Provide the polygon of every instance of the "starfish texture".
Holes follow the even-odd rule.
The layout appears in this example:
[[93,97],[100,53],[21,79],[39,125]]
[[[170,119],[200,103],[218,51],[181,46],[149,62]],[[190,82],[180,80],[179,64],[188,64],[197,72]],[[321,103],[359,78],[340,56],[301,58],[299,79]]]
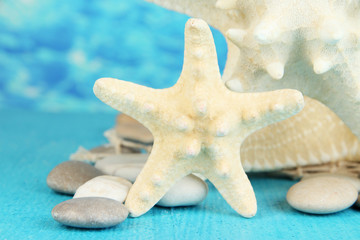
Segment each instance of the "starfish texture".
[[153,89],[128,82],[107,78],[97,80],[94,86],[94,93],[101,100],[116,109],[136,119],[149,129],[154,137],[154,145],[148,160],[129,193],[125,204],[133,217],[139,216],[150,210],[175,182],[192,172],[201,174],[208,178],[232,207],[236,211],[244,217],[253,217],[257,210],[255,195],[251,185],[242,167],[240,159],[240,145],[248,135],[265,126],[285,119],[299,112],[304,107],[304,100],[300,91],[287,89],[260,93],[238,93],[228,90],[222,81],[218,66],[216,51],[211,32],[208,26],[202,19],[190,19],[187,23],[185,29],[185,43],[184,62],[181,75],[178,81],[173,87],[166,89]]
[[223,78],[229,88],[235,91],[246,92],[254,92],[288,88],[297,89],[304,94],[321,102],[337,114],[358,138],[360,138],[360,49],[359,45],[360,33],[360,7],[359,1],[315,0],[285,0],[281,1],[261,0],[246,1],[242,0],[148,0],[169,9],[188,14],[193,17],[200,17],[223,33],[228,43],[228,57]]
[[[318,101],[305,96],[305,105],[302,111],[295,115],[282,121],[270,125],[255,132],[246,138],[242,144],[240,149],[242,165],[246,173],[247,172],[272,171],[285,169],[334,163],[340,164],[340,162],[347,161],[352,162],[360,159],[360,141],[341,120],[338,116],[324,105]],[[150,131],[134,119],[124,114],[118,114],[116,125],[116,130],[113,134],[115,138],[120,140],[130,138],[135,142],[138,142],[146,136],[147,143],[143,143],[142,148],[151,151],[151,147],[153,143],[153,137]],[[128,130],[131,125],[132,133]]]

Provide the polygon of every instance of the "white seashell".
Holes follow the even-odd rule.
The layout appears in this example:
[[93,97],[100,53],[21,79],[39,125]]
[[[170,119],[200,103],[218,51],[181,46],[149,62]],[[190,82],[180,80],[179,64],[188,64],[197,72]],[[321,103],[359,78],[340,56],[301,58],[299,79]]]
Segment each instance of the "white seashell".
[[259,130],[248,137],[241,146],[241,157],[245,171],[269,171],[300,166],[312,165],[345,160],[351,160],[355,161],[360,159],[360,142],[345,124],[331,111],[320,102],[305,96],[305,107],[300,113],[290,118]]

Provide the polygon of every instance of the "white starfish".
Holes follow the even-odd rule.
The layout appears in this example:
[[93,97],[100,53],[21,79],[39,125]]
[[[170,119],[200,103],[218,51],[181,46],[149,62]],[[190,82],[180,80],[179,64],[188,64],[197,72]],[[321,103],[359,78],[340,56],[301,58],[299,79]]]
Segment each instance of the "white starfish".
[[216,52],[211,32],[208,26],[203,20],[191,19],[187,23],[185,29],[185,48],[183,69],[179,80],[173,87],[166,89],[153,89],[128,82],[107,78],[97,80],[94,87],[94,94],[104,102],[116,109],[133,117],[146,126],[152,133],[154,137],[154,146],[147,162],[130,191],[125,204],[133,217],[140,216],[149,210],[167,191],[176,181],[193,172],[202,174],[208,178],[232,207],[240,214],[245,217],[251,217],[255,215],[257,208],[255,196],[250,183],[242,167],[240,159],[240,146],[246,137],[256,130],[273,123],[288,118],[303,109],[304,101],[302,94],[295,90],[279,90],[271,92],[257,93],[238,93],[228,90],[222,82],[218,66]]

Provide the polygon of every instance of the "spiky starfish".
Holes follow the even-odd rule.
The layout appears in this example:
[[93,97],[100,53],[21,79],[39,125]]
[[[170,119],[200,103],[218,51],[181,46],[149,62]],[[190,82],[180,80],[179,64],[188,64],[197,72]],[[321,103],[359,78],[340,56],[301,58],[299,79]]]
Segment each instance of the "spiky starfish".
[[304,102],[302,94],[295,90],[282,90],[260,93],[238,93],[228,90],[222,82],[218,66],[216,52],[211,32],[208,26],[203,20],[191,19],[187,22],[185,29],[185,44],[184,63],[181,75],[177,83],[173,87],[166,89],[153,89],[131,83],[109,78],[97,79],[94,88],[95,95],[104,102],[116,109],[133,117],[146,126],[152,133],[154,137],[154,146],[147,162],[130,191],[125,204],[133,217],[140,216],[149,210],[167,191],[176,181],[193,172],[202,174],[208,178],[232,207],[240,214],[245,217],[251,217],[255,215],[257,208],[255,196],[251,185],[242,167],[240,159],[240,146],[246,137],[256,130],[273,123],[287,118],[297,113],[303,108]]
[[359,1],[351,0],[346,1],[328,0],[284,0],[280,1],[254,0],[147,0],[169,9],[204,19],[208,23],[222,32],[226,38],[228,45],[228,56],[223,78],[229,88],[236,91],[252,92],[265,91],[286,88],[297,89],[304,94],[321,102],[337,114],[360,140],[360,107],[360,27],[360,6]]

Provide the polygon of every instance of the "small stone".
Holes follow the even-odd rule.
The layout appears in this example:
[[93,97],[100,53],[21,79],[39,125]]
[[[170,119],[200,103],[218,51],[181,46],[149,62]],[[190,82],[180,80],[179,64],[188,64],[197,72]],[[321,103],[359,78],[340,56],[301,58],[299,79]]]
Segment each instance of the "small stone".
[[133,182],[137,179],[136,178],[141,171],[149,155],[147,154],[123,154],[107,157],[95,163],[95,167],[105,173],[109,175],[113,175],[121,177]]
[[53,190],[58,192],[73,195],[76,191],[78,187],[79,187],[89,180],[93,178],[103,174],[102,172],[91,165],[83,162],[77,161],[66,161],[56,166],[49,174],[47,178],[47,185]]
[[360,179],[356,177],[344,174],[338,173],[319,173],[317,174],[313,174],[306,176],[304,176],[301,180],[301,181],[316,177],[336,177],[344,179],[350,181],[358,191],[359,193],[360,189]]
[[315,177],[304,180],[297,183],[290,188],[287,194],[287,202],[294,208],[303,212],[317,214],[326,214],[333,213],[344,210],[353,205],[358,197],[358,191],[350,181],[339,177],[321,176],[323,177]]
[[87,197],[85,198],[81,198],[71,199],[61,203],[55,206],[51,212],[54,219],[60,223],[69,226],[81,228],[104,228],[114,226],[120,223],[126,219],[128,215],[128,211],[123,204],[119,202],[112,199],[107,198],[93,197]]
[[113,199],[120,202],[124,202],[129,191],[132,185],[129,181],[125,179],[120,177],[103,175],[104,176],[99,176],[92,179],[88,181],[84,184],[78,188],[73,198],[92,197],[101,197]]
[[208,193],[208,185],[202,180],[194,175],[190,174],[179,181],[173,186],[171,188],[162,198],[156,205],[166,207],[189,206],[196,205],[202,202],[206,197]]
[[153,142],[153,137],[150,131],[140,123],[134,119],[125,114],[121,114],[117,116],[116,125],[116,131],[118,135],[122,138],[128,139],[149,144]]

